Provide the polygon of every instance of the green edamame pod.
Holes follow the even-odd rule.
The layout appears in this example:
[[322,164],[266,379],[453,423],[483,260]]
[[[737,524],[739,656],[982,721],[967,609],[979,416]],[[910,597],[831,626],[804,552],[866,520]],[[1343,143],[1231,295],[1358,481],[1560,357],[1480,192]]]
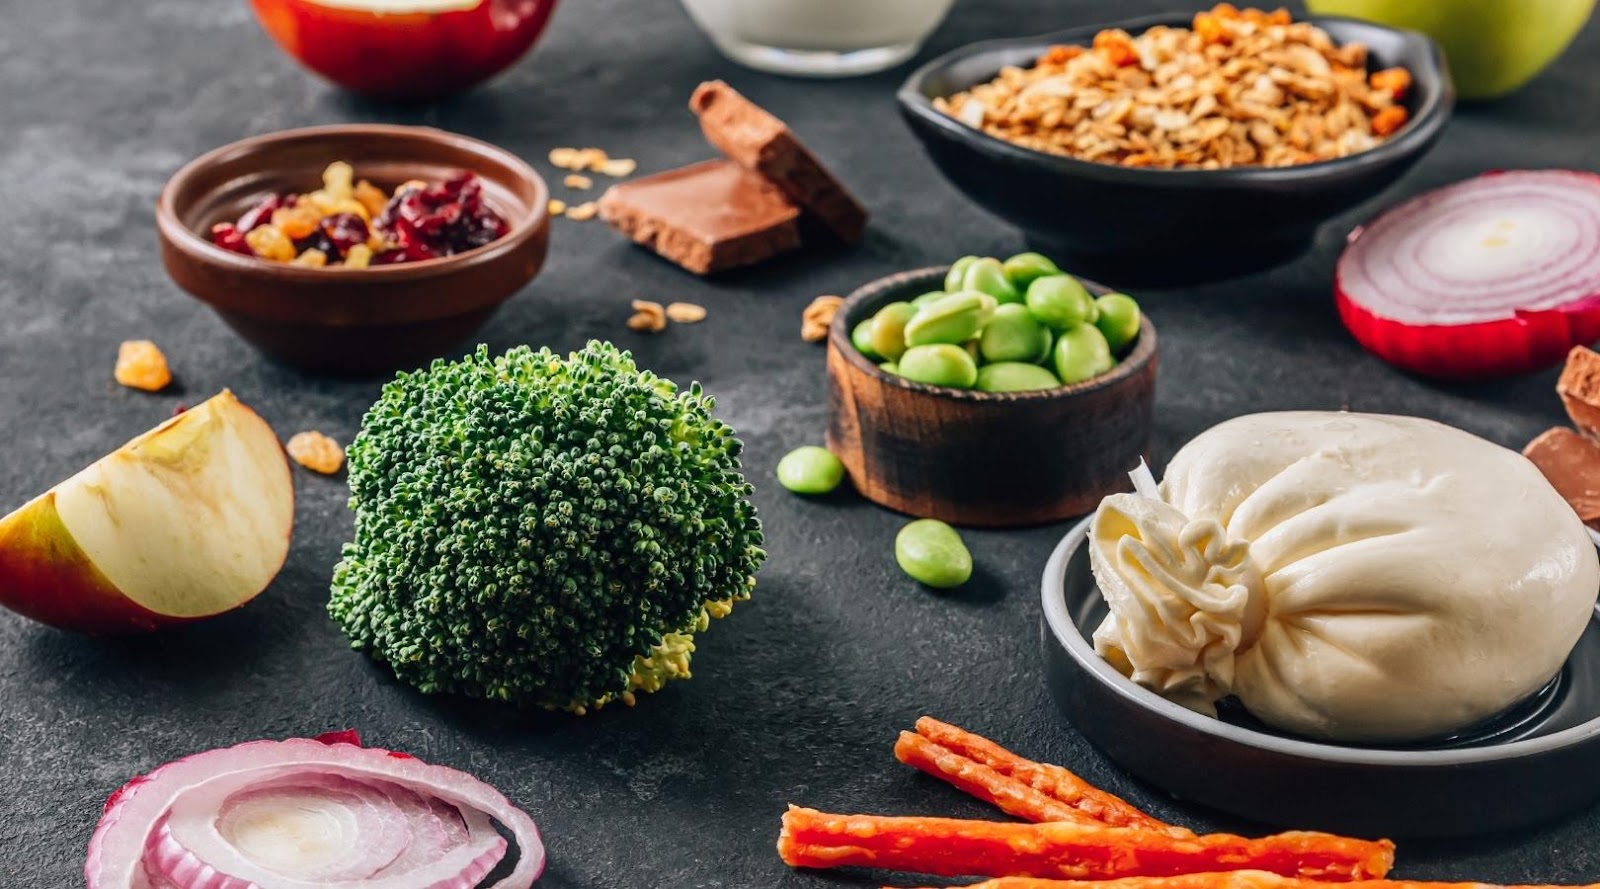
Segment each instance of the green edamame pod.
[[1043,277],[1036,280],[1028,287],[1025,299],[1027,307],[1035,319],[1057,331],[1063,331],[1093,321],[1095,309],[1093,300],[1086,288],[1075,278],[1069,275],[1062,274]]
[[945,292],[956,292],[962,289],[967,269],[973,263],[977,261],[980,257],[969,255],[960,258],[953,263],[947,272],[944,284]]
[[921,307],[904,327],[905,342],[908,347],[937,343],[959,344],[974,337],[982,327],[985,306],[983,293],[960,292],[946,295]]
[[899,375],[907,379],[927,384],[965,389],[971,388],[976,381],[977,366],[970,354],[961,346],[949,344],[932,344],[912,347],[906,350],[897,363]]
[[1081,324],[1060,334],[1054,346],[1054,369],[1061,382],[1068,385],[1089,379],[1110,370],[1115,363],[1107,340],[1098,328],[1090,324]]
[[947,589],[959,586],[970,579],[973,569],[972,558],[960,536],[952,527],[941,521],[930,519],[921,519],[909,523],[900,530],[895,539],[895,554],[897,563],[907,575],[924,585],[938,589]]

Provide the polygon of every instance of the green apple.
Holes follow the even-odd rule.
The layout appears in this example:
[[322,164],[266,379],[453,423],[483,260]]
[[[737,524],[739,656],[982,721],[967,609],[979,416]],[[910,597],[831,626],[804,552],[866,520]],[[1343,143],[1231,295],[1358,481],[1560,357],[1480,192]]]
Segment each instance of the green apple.
[[294,509],[293,483],[284,451],[268,424],[226,391],[135,439],[0,520],[0,605],[59,628],[100,635],[141,632],[211,616],[240,606],[260,593],[280,571],[288,552]]
[[1348,16],[1427,33],[1444,47],[1459,95],[1468,99],[1498,98],[1520,88],[1538,74],[1570,44],[1590,16],[1596,0],[1307,0],[1307,6],[1314,14]]

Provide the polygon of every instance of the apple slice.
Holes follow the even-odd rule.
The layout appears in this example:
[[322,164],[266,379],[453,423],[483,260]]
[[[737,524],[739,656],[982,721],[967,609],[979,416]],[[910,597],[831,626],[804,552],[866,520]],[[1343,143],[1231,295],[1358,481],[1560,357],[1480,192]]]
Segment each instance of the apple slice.
[[98,635],[132,634],[212,616],[238,607],[258,595],[278,573],[286,559],[293,522],[294,493],[287,457],[269,425],[227,391],[147,432],[0,520],[0,604],[28,617],[60,628]]

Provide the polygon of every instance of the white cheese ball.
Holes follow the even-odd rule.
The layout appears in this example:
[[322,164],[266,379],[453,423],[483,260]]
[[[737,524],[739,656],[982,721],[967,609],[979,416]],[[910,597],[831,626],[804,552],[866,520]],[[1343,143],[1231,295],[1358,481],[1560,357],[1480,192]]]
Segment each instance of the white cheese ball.
[[1287,412],[1250,415],[1225,422],[1197,437],[1174,457],[1160,486],[1160,500],[1126,493],[1105,498],[1091,525],[1091,563],[1112,612],[1095,634],[1096,650],[1135,681],[1193,709],[1213,714],[1215,701],[1232,694],[1262,722],[1301,735],[1328,740],[1373,743],[1426,739],[1469,727],[1527,698],[1555,676],[1591,619],[1600,583],[1600,559],[1580,519],[1535,467],[1521,455],[1457,429],[1418,418],[1348,413]]

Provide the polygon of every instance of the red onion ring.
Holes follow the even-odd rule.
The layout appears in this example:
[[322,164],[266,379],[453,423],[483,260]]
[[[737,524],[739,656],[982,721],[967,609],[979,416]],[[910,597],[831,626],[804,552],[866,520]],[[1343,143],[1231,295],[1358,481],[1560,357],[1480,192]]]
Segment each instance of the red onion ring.
[[508,843],[494,828],[497,821],[515,840],[520,854],[512,872],[488,889],[528,889],[542,872],[545,857],[539,834],[531,819],[493,788],[467,774],[390,751],[362,747],[352,731],[310,739],[252,742],[179,759],[133,779],[110,796],[88,849],[85,872],[88,889],[474,889],[503,859]]
[[1451,379],[1480,379],[1526,373],[1557,364],[1572,346],[1600,339],[1600,176],[1587,172],[1547,170],[1495,172],[1429,192],[1392,208],[1353,233],[1336,269],[1335,291],[1340,318],[1360,344],[1384,360],[1420,375]]

